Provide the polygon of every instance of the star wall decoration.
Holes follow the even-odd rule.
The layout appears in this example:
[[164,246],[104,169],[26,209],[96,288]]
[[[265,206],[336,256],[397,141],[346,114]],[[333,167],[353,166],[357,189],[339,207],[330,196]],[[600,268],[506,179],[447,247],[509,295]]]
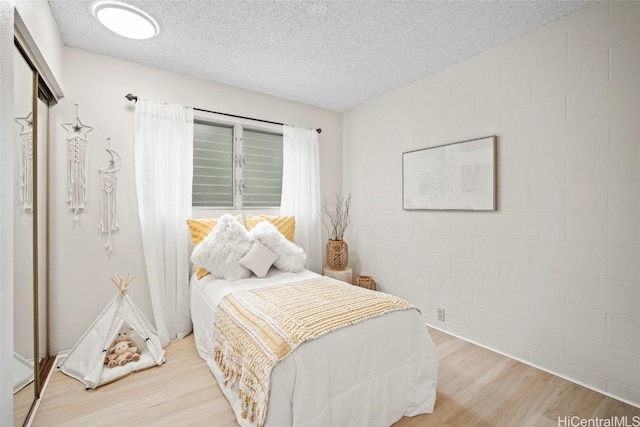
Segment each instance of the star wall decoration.
[[27,116],[23,117],[15,117],[13,120],[21,126],[19,134],[20,146],[19,153],[20,157],[19,166],[19,179],[20,189],[19,194],[23,205],[23,209],[28,212],[32,211],[33,203],[33,123],[32,112],[29,112]]
[[32,112],[28,112],[30,113],[25,117],[19,118],[21,117],[16,117],[15,116],[14,121],[20,125],[21,127],[20,133],[32,132],[33,125]]
[[87,200],[87,195],[88,181],[87,177],[88,143],[87,135],[93,128],[82,123],[78,115],[78,104],[75,104],[76,110],[76,116],[73,122],[60,124],[67,132],[66,138],[67,148],[67,201],[69,208],[73,213],[74,222],[78,222],[80,213],[85,209],[85,204]]
[[74,121],[70,123],[64,123],[60,125],[68,132],[67,138],[79,137],[85,140],[87,139],[87,133],[94,129],[90,126],[84,125],[77,116]]

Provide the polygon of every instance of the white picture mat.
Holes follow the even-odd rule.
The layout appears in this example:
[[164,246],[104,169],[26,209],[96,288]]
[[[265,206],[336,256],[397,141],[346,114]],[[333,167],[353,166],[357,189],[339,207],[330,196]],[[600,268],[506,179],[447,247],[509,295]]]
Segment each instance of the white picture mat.
[[495,210],[495,136],[455,143],[403,153],[403,209],[408,210],[428,209],[437,210]]

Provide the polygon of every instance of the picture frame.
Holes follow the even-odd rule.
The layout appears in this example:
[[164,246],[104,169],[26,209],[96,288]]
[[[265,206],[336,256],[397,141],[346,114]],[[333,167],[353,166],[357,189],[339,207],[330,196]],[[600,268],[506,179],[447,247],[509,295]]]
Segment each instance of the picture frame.
[[451,143],[402,153],[403,210],[449,210],[496,211],[496,135],[481,138]]

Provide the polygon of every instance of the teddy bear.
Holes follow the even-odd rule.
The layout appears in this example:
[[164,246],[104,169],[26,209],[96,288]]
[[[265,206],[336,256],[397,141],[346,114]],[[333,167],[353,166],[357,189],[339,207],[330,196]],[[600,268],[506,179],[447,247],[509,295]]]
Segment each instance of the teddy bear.
[[129,340],[133,341],[132,335],[133,329],[125,325],[120,330],[118,334],[115,338],[112,344],[113,345],[118,342],[123,341]]
[[132,337],[132,329],[125,325],[121,329],[108,350],[104,360],[104,364],[107,364],[110,369],[116,366],[122,366],[129,361],[138,361],[140,357],[138,348]]
[[140,358],[137,347],[131,347],[132,341],[128,340],[124,341],[118,341],[110,348],[105,359],[105,363],[110,368],[117,366],[122,366],[130,361],[138,361]]

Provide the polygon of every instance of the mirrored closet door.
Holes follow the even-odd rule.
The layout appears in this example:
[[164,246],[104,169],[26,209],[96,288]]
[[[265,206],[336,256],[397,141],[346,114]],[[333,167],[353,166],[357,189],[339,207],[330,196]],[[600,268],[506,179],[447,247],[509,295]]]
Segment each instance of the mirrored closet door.
[[48,149],[49,107],[53,98],[26,54],[16,41],[14,56],[14,172],[14,353],[13,361],[14,383],[14,426],[25,425],[35,401],[40,395],[46,377],[53,364],[53,359],[50,355],[48,337]]

